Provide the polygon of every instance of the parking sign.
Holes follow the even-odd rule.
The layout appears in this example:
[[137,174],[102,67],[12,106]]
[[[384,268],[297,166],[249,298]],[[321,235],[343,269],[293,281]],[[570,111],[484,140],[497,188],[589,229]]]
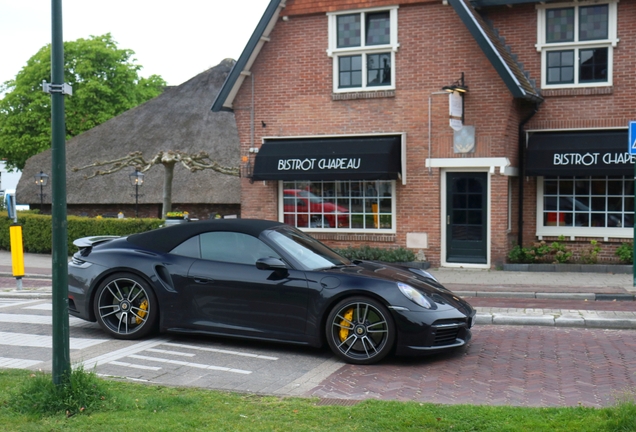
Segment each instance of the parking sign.
[[636,121],[631,121],[629,122],[628,145],[628,151],[630,155],[636,155]]

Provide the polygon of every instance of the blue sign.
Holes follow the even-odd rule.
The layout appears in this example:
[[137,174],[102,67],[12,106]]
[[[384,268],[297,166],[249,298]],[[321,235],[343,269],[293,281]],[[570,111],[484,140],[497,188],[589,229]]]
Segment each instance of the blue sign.
[[628,137],[629,135],[628,144],[628,151],[630,155],[636,155],[636,121],[630,121],[629,124],[629,130]]

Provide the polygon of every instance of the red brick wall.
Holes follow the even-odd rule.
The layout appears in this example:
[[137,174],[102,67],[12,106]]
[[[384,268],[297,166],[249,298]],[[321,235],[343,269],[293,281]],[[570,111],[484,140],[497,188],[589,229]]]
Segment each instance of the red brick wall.
[[[634,71],[636,67],[636,59],[633,53],[636,42],[636,2],[618,2],[618,34],[619,42],[613,53],[613,86],[608,88],[544,90],[543,94],[545,101],[540,107],[538,112],[526,126],[526,130],[564,130],[598,128],[626,128],[629,120],[633,120],[636,112],[636,104],[630,90],[633,85]],[[514,53],[540,87],[541,81],[541,57],[534,45],[537,38],[537,12],[533,4],[508,7],[489,8],[486,14]],[[537,239],[535,234],[536,220],[536,178],[525,178],[523,246],[528,246]],[[603,246],[602,259],[606,262],[617,262],[613,252],[624,239],[610,239]],[[575,242],[565,241],[575,253],[588,246],[590,238],[577,238]],[[516,243],[516,237],[510,241]]]
[[[255,144],[260,145],[262,137],[329,135],[407,132],[407,186],[397,185],[397,233],[393,236],[322,234],[316,236],[337,247],[365,244],[391,246],[405,246],[407,232],[428,232],[429,248],[424,252],[434,265],[440,262],[441,243],[440,222],[440,169],[429,170],[424,166],[428,155],[428,105],[430,96],[432,103],[432,158],[455,157],[452,145],[452,130],[448,125],[447,95],[430,95],[458,79],[463,71],[470,90],[465,99],[465,124],[476,126],[476,152],[462,157],[508,157],[515,162],[517,157],[517,127],[520,116],[518,105],[453,9],[438,2],[421,2],[414,5],[401,5],[398,14],[398,25],[400,49],[396,55],[396,88],[394,97],[347,100],[332,100],[332,59],[325,54],[328,46],[328,22],[325,13],[292,17],[286,22],[280,19],[252,69],[255,93]],[[496,174],[492,178],[492,262],[503,262],[508,250],[508,178]],[[242,185],[242,217],[260,217],[277,219],[277,182],[250,182],[244,179]],[[243,155],[247,155],[251,143],[250,128],[251,82],[248,76],[234,101],[235,111]],[[288,2],[290,12],[297,9],[303,1]]]

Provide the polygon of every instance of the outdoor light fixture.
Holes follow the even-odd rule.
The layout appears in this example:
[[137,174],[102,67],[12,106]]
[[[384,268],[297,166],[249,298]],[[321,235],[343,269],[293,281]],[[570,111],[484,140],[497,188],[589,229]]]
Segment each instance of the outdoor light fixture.
[[39,172],[41,173],[34,175],[35,180],[35,184],[39,186],[40,188],[40,198],[41,202],[40,211],[43,212],[43,197],[44,199],[43,187],[47,185],[48,183],[49,176],[42,171]]
[[465,85],[464,80],[464,74],[462,71],[461,76],[461,78],[450,85],[442,87],[442,90],[451,93],[455,92],[464,93],[468,92],[468,86]]
[[138,218],[138,205],[139,191],[139,187],[143,185],[145,175],[136,168],[133,173],[129,174],[129,178],[132,184],[135,188],[135,217]]
[[449,93],[450,123],[451,127],[457,131],[463,127],[464,119],[464,94],[468,92],[468,87],[464,81],[464,74],[462,71],[460,79],[450,85],[442,87],[442,90]]

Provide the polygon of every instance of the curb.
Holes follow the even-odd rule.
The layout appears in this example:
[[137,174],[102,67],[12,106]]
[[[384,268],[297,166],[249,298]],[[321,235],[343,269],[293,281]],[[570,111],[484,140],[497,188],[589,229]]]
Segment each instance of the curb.
[[465,291],[453,290],[453,293],[464,298],[468,297],[489,298],[524,298],[547,299],[570,300],[608,301],[636,301],[636,295],[632,294],[610,293],[585,293],[533,292],[517,292],[495,291]]
[[510,325],[537,326],[600,329],[627,329],[632,330],[636,329],[636,313],[628,313],[629,315],[611,318],[598,316],[586,316],[583,311],[569,311],[565,314],[519,314],[514,312],[508,313],[477,313],[476,324],[481,325]]

